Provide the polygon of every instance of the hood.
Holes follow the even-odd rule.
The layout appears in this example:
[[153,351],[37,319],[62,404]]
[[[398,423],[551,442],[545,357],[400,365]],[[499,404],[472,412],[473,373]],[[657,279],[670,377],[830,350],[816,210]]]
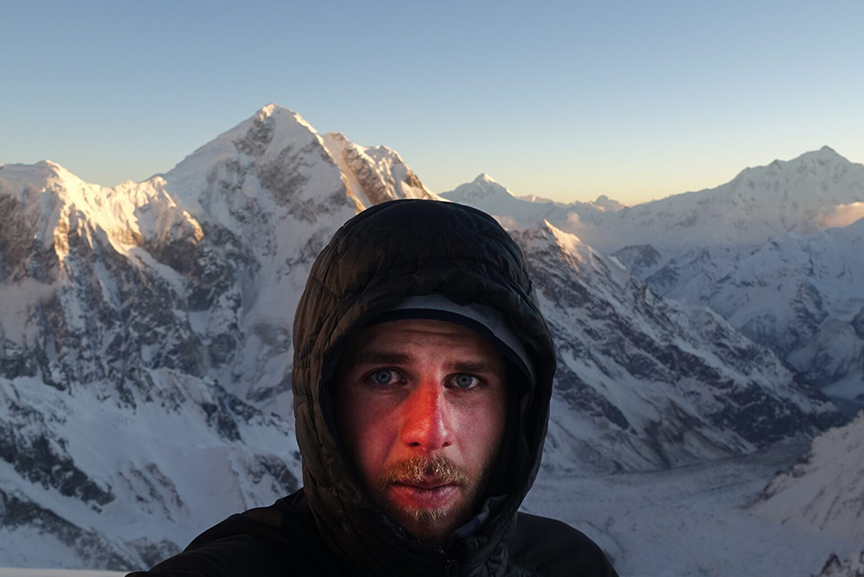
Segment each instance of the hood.
[[[515,526],[516,512],[538,473],[548,419],[555,357],[549,330],[540,312],[520,248],[493,218],[475,209],[452,203],[418,200],[398,200],[377,205],[357,215],[340,228],[315,261],[297,309],[294,325],[294,365],[292,377],[297,437],[303,460],[304,492],[325,542],[366,574],[439,575],[444,565],[459,565],[461,573],[484,574],[483,566],[506,563],[505,546]],[[329,384],[345,337],[408,297],[439,294],[459,305],[481,304],[499,311],[516,331],[536,369],[536,383],[521,387],[508,419],[508,489],[501,495],[487,495],[479,514],[456,533],[444,549],[418,540],[383,514],[368,498],[337,437]]]

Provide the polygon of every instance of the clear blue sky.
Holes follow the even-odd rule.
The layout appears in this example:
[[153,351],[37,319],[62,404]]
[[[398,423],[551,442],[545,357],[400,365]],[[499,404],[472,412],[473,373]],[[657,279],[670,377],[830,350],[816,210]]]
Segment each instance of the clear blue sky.
[[0,163],[56,160],[87,181],[110,185],[167,171],[196,148],[273,102],[300,112],[319,132],[338,131],[362,145],[385,144],[397,150],[431,189],[442,193],[485,172],[518,194],[535,194],[562,200],[590,200],[603,193],[628,203],[719,185],[745,167],[793,157],[827,144],[854,162],[864,162],[864,7],[863,1],[591,1],[370,1],[239,2],[159,1],[50,2],[2,0],[0,10]]

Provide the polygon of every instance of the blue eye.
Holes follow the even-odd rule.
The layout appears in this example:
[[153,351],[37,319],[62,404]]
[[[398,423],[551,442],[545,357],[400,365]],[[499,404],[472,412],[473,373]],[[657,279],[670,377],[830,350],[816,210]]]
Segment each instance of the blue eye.
[[453,379],[453,384],[458,388],[466,389],[476,385],[480,382],[475,376],[465,373],[461,373],[455,375]]
[[394,371],[390,369],[381,369],[371,374],[371,380],[376,384],[380,385],[384,385],[391,384],[395,379]]

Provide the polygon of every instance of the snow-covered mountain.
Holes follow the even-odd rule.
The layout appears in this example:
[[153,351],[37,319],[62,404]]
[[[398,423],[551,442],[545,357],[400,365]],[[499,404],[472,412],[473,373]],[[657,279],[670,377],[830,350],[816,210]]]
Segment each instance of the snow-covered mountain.
[[777,475],[766,488],[760,498],[752,507],[755,512],[783,523],[809,528],[814,532],[833,535],[864,544],[864,411],[855,420],[845,426],[827,431],[814,439],[808,453],[791,469]]
[[[202,528],[246,507],[269,503],[297,487],[299,469],[290,400],[291,328],[293,313],[312,261],[337,227],[369,203],[367,189],[352,190],[320,135],[297,114],[271,105],[193,153],[170,172],[145,181],[107,188],[85,183],[57,164],[6,165],[0,175],[0,422],[0,512],[0,557],[9,564],[140,568],[184,546]],[[418,181],[395,160],[377,170],[384,184],[374,190],[385,198],[397,198]]]
[[423,185],[415,174],[404,162],[397,152],[385,146],[364,147],[351,142],[341,133],[328,133],[323,136],[324,143],[340,170],[351,194],[357,196],[362,202],[362,208],[397,198],[406,198],[440,200],[438,196]]
[[785,232],[757,246],[737,247],[710,247],[688,251],[651,273],[650,267],[656,254],[649,248],[620,251],[615,255],[637,273],[646,274],[646,282],[658,293],[668,297],[708,306],[719,313],[750,338],[773,349],[810,382],[822,387],[833,399],[854,411],[864,406],[864,219],[847,226],[804,235]]
[[[752,339],[771,348],[812,383],[820,387],[851,414],[864,406],[864,250],[864,165],[852,163],[827,147],[786,162],[776,161],[769,166],[745,170],[731,182],[714,190],[682,195],[631,209],[621,224],[623,237],[636,238],[640,244],[626,247],[613,254],[663,296],[710,306]],[[692,224],[683,225],[685,214],[693,215]],[[663,236],[656,223],[662,223],[669,230]]]
[[[297,113],[269,104],[249,119],[198,149],[166,174],[109,188],[83,182],[58,164],[6,165],[0,172],[0,564],[113,568],[144,567],[185,545],[196,533],[231,513],[270,501],[296,488],[300,467],[293,431],[290,385],[292,317],[312,261],[336,229],[360,209],[393,198],[436,198],[392,149],[354,145],[339,134],[320,135]],[[799,384],[771,353],[746,340],[709,310],[674,304],[656,296],[620,266],[546,222],[514,233],[524,247],[561,353],[546,467],[558,471],[646,470],[749,451],[781,439],[809,434],[839,421],[839,415],[815,392]],[[585,215],[612,214],[619,206],[600,198]]]
[[680,194],[630,207],[625,206],[604,196],[591,203],[562,204],[530,196],[517,197],[485,175],[441,195],[452,200],[480,208],[498,217],[509,218],[524,226],[543,218],[562,230],[575,234],[589,245],[608,254],[632,245],[649,245],[664,254],[666,260],[689,250],[720,246],[749,246],[763,243],[782,233],[808,234],[829,228],[845,226],[864,216],[864,165],[850,162],[827,146],[789,161],[774,160],[770,165],[745,169],[729,182],[716,188]]
[[729,182],[716,188],[676,195],[624,209],[605,221],[603,231],[590,230],[580,236],[589,244],[610,253],[626,246],[648,244],[665,253],[674,254],[703,247],[759,245],[782,233],[808,234],[829,228],[848,225],[864,216],[864,165],[850,162],[827,146],[817,151],[808,152],[790,161],[776,160],[766,166],[745,169]]
[[851,415],[864,406],[864,340],[860,335],[864,321],[864,196],[864,165],[852,163],[827,146],[789,161],[775,161],[767,166],[745,169],[728,183],[713,189],[677,195],[632,207],[603,210],[600,201],[579,206],[517,198],[487,178],[468,183],[443,196],[487,210],[506,223],[523,226],[545,219],[566,232],[574,233],[593,248],[609,252],[660,295],[710,307],[750,338],[770,348],[812,383],[818,385]]
[[549,441],[543,466],[582,473],[660,469],[751,451],[777,441],[841,423],[834,407],[814,389],[800,385],[774,354],[741,335],[720,316],[706,308],[661,299],[621,265],[582,243],[579,239],[543,221],[524,231],[511,231],[523,249],[556,343],[559,362]]
[[827,147],[792,160],[746,170],[729,183],[713,190],[673,197],[629,210],[621,224],[622,238],[635,235],[644,248],[628,247],[614,254],[660,294],[713,308],[749,337],[769,347],[851,413],[864,406],[864,340],[861,336],[864,318],[864,165],[852,163]]

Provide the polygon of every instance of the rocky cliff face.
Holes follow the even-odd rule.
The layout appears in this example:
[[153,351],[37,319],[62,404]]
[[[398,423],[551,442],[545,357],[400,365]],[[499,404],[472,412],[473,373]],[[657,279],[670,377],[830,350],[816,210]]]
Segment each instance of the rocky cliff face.
[[341,133],[328,133],[323,136],[323,140],[334,161],[338,165],[351,194],[357,199],[362,209],[379,203],[400,198],[408,198],[432,200],[441,200],[438,196],[425,187],[413,171],[404,162],[397,152],[385,146],[364,147],[351,142]]
[[[292,317],[312,261],[336,229],[357,211],[388,198],[435,198],[393,150],[358,146],[337,135],[319,135],[299,114],[271,105],[191,154],[171,171],[144,182],[106,188],[83,182],[57,164],[5,165],[0,180],[0,564],[113,568],[145,567],[185,546],[196,533],[234,512],[270,502],[296,489],[301,468],[294,438],[290,386]],[[747,451],[789,436],[808,434],[838,419],[821,397],[800,386],[769,352],[752,344],[707,310],[667,303],[614,263],[553,227],[543,225],[516,233],[533,270],[562,360],[556,386],[547,467],[577,471],[645,470]]]

